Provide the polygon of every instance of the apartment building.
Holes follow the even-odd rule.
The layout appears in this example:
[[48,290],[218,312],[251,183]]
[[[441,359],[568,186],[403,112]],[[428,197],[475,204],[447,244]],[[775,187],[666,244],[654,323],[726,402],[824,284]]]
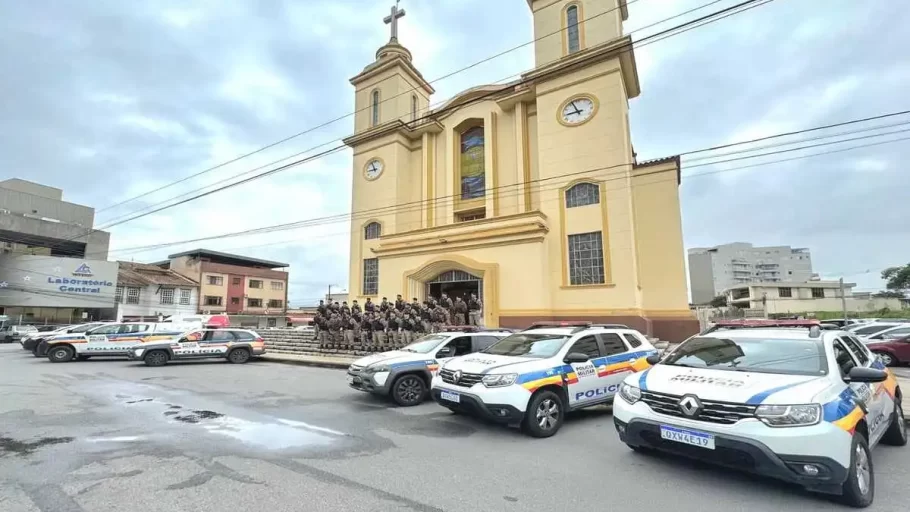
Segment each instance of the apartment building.
[[166,261],[154,264],[171,270],[199,282],[199,312],[206,314],[224,313],[238,315],[283,315],[287,307],[288,281],[288,271],[279,269],[287,269],[290,264],[201,249],[170,255]]
[[783,246],[756,247],[749,243],[738,242],[707,248],[693,248],[688,250],[688,261],[692,302],[696,304],[706,304],[725,290],[739,285],[757,282],[805,282],[815,277],[812,271],[811,255],[808,249]]
[[901,309],[900,299],[878,298],[865,294],[852,294],[855,283],[844,283],[844,291],[842,295],[839,281],[826,281],[814,280],[807,282],[760,282],[738,285],[723,291],[729,305],[744,309],[765,311],[769,314],[793,314],[809,312],[840,312],[845,305],[848,312],[866,312],[879,310],[884,308]]
[[172,315],[183,316],[196,314],[199,306],[199,291],[198,282],[171,270],[148,264],[120,261],[119,267],[115,299],[118,321],[156,321]]

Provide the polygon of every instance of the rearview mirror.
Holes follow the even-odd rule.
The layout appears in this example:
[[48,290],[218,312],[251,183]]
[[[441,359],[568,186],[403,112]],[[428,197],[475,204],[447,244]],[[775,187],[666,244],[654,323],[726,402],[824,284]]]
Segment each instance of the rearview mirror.
[[849,371],[848,376],[843,380],[850,383],[876,383],[885,381],[888,377],[885,371],[873,368],[859,367],[854,367]]
[[584,363],[589,361],[590,357],[582,353],[577,352],[573,352],[566,355],[564,362],[569,364],[576,363]]
[[661,358],[659,354],[652,354],[648,356],[647,355],[646,361],[651,365],[655,365],[660,362]]

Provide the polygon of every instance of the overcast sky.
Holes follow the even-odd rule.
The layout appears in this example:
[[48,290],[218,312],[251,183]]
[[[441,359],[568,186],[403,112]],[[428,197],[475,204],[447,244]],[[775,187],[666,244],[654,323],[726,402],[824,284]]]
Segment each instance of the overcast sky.
[[[353,112],[353,88],[347,81],[373,60],[375,50],[389,39],[383,20],[393,0],[231,0],[153,0],[138,2],[115,0],[0,0],[0,178],[19,177],[62,188],[67,200],[98,208],[96,226],[196,189],[348,135],[354,124],[349,117],[250,157],[153,194],[145,193],[257,148]],[[910,83],[910,8],[890,0],[777,0],[772,3],[636,50],[642,94],[630,104],[634,147],[642,160],[719,144],[909,109],[906,84]],[[685,169],[681,193],[686,248],[738,241],[811,248],[815,270],[825,278],[845,277],[865,291],[880,288],[879,270],[910,261],[910,223],[906,222],[910,184],[897,173],[910,156],[910,140],[800,160],[690,178],[685,176],[775,159],[910,136],[906,133],[760,159]],[[291,263],[291,305],[315,302],[330,285],[347,286],[349,223],[339,222],[279,233],[186,244],[148,252],[117,250],[350,212],[351,153],[344,152],[112,228],[112,259],[150,261],[199,246]],[[413,52],[415,65],[431,80],[534,38],[526,0],[405,0],[399,40]],[[501,81],[534,66],[531,46],[435,83],[437,103],[470,86]],[[709,0],[639,0],[631,4],[627,33],[705,3]],[[632,34],[635,40],[693,17],[737,3],[726,0],[696,13]],[[864,128],[910,121],[907,116],[868,124]],[[111,209],[102,209],[139,194],[143,198]],[[858,135],[906,129],[904,125]]]

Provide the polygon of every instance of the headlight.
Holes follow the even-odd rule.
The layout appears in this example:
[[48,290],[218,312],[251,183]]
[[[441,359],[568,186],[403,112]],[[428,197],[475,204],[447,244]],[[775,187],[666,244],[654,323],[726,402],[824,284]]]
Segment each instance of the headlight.
[[374,373],[389,372],[391,368],[387,365],[375,365],[367,367],[362,371],[365,373]]
[[760,405],[755,412],[755,416],[767,425],[773,427],[783,427],[806,426],[817,424],[820,420],[821,416],[821,406],[818,404],[806,404],[804,405]]
[[482,383],[487,387],[500,387],[513,385],[519,375],[512,373],[514,374],[499,374],[485,375],[482,379]]
[[620,388],[619,394],[621,398],[630,404],[636,403],[641,397],[641,393],[640,388],[623,383]]

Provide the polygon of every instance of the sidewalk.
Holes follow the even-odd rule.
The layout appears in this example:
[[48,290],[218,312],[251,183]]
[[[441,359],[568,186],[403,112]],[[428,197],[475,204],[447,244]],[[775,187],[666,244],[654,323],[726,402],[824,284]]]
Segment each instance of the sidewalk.
[[305,366],[340,369],[347,369],[356,358],[342,357],[320,356],[312,356],[295,354],[273,353],[267,353],[261,357],[261,360],[285,364],[293,364]]

